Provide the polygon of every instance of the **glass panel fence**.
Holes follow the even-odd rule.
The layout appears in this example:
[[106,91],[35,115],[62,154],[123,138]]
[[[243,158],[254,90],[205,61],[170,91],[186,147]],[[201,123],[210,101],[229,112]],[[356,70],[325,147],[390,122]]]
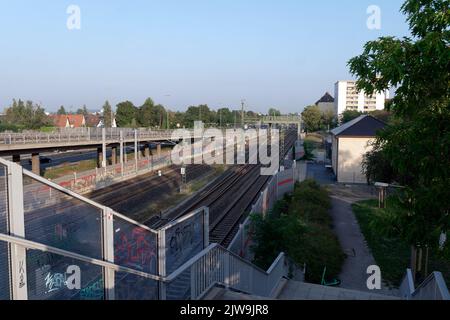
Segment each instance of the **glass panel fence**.
[[5,165],[0,164],[0,233],[2,233],[6,234],[8,231],[8,226],[7,228],[8,222],[7,216],[8,210],[8,201],[7,178],[7,169]]
[[204,216],[203,211],[201,211],[189,218],[172,226],[165,230],[165,238],[166,248],[165,252],[166,264],[166,274],[169,275],[186,262],[204,249]]
[[68,195],[49,186],[28,177],[24,175],[24,199],[25,221],[25,231],[26,239],[98,259],[102,259],[102,210],[98,208]]
[[122,272],[115,272],[115,300],[158,300],[158,281],[133,274]]
[[4,242],[0,241],[0,300],[8,300],[11,298],[10,295],[10,273],[8,259],[8,244]]
[[155,275],[158,273],[157,262],[157,235],[153,232],[115,216],[113,221],[114,231],[114,263],[118,265],[139,271]]
[[99,300],[104,299],[103,272],[103,268],[99,266],[51,253],[37,250],[27,250],[27,264],[28,300]]

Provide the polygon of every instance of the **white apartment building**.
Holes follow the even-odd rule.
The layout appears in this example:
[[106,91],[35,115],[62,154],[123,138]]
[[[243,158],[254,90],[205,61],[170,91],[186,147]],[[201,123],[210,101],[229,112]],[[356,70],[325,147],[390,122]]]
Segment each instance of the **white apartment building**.
[[356,85],[356,81],[338,81],[335,85],[335,98],[334,105],[335,111],[337,115],[341,115],[344,111],[349,110],[356,110],[362,112],[368,112],[378,110],[383,110],[385,106],[386,99],[389,99],[389,91],[377,93],[370,96],[365,94],[364,91],[358,92]]

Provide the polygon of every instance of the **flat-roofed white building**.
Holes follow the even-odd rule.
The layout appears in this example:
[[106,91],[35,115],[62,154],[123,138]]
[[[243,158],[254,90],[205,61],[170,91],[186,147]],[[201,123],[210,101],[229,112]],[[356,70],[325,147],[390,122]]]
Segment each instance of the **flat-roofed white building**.
[[385,107],[386,100],[389,99],[389,91],[384,92],[380,92],[373,95],[367,95],[362,91],[358,91],[356,85],[356,81],[345,80],[336,82],[335,87],[335,99],[334,103],[335,111],[337,115],[341,115],[344,111],[349,110],[354,110],[362,112],[369,112],[377,110],[383,110]]

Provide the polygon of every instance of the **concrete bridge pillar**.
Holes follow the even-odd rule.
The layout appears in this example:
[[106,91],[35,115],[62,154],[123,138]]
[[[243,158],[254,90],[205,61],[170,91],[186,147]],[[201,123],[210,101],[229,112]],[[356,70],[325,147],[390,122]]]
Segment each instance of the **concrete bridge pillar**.
[[159,159],[161,156],[161,144],[157,144],[157,155]]
[[112,147],[112,152],[111,161],[112,165],[116,165],[117,163],[117,147],[115,146]]
[[145,144],[144,149],[144,156],[145,158],[149,158],[150,156],[150,148],[149,144]]
[[14,163],[19,163],[20,165],[21,158],[20,154],[14,154],[12,157]]
[[38,175],[40,175],[40,160],[39,153],[32,153],[32,172]]
[[97,148],[97,166],[98,168],[102,168],[103,158],[103,152],[102,148]]

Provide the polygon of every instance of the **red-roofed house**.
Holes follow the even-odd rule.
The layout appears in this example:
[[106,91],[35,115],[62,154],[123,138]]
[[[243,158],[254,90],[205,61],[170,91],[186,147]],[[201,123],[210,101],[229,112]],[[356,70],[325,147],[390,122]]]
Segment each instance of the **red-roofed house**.
[[86,121],[84,115],[80,115],[76,114],[78,115],[53,115],[52,118],[56,127],[63,128],[76,128],[85,127],[86,125]]

